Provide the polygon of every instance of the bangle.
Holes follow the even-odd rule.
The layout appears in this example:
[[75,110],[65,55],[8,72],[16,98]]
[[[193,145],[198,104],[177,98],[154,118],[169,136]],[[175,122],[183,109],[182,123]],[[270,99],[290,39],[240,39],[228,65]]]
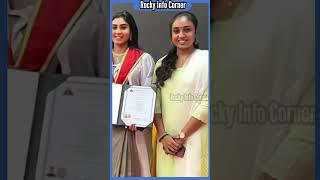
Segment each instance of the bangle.
[[164,137],[168,135],[169,134],[165,132],[159,137],[158,142],[162,142],[161,141]]

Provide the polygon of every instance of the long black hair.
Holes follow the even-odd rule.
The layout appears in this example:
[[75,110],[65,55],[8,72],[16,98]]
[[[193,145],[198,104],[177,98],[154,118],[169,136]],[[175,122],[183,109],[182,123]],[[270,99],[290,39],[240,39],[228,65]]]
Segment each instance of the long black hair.
[[[136,48],[141,49],[139,48],[138,39],[138,29],[135,21],[133,17],[129,12],[126,11],[122,11],[117,13],[112,17],[112,21],[117,18],[122,18],[128,23],[130,30],[130,36],[128,44],[129,49],[130,48]],[[114,44],[112,42],[112,48]]]
[[[173,46],[169,51],[166,57],[162,60],[162,64],[161,65],[156,71],[157,80],[156,85],[159,87],[163,87],[166,80],[170,78],[173,72],[176,68],[176,62],[178,58],[177,53],[177,47]],[[198,21],[195,15],[190,12],[186,11],[182,11],[182,12],[177,13],[171,20],[169,25],[170,37],[172,37],[172,26],[175,20],[180,17],[187,17],[193,24],[195,28],[195,34],[197,31]],[[193,44],[194,48],[199,48],[199,44],[195,41]]]

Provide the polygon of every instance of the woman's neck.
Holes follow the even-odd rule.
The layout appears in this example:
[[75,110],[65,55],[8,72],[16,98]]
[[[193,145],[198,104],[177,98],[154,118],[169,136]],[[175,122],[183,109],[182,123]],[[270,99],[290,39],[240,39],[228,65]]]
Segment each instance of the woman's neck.
[[113,51],[114,53],[119,54],[123,53],[128,49],[128,45],[118,46],[119,45],[114,45]]
[[195,48],[193,47],[186,49],[181,50],[183,49],[177,49],[177,54],[179,58],[182,57],[182,58],[185,57],[189,56],[193,52]]
[[177,54],[178,58],[176,63],[176,67],[183,67],[183,66],[189,58],[191,54],[192,54],[195,49],[194,47],[184,50],[181,50],[177,49]]
[[11,9],[18,10],[25,8],[27,4],[25,0],[10,0],[9,3]]
[[[234,15],[239,6],[242,2],[244,0],[226,0],[228,1],[217,0],[214,6],[213,2],[212,4],[213,8],[211,10],[211,21],[217,22],[218,21],[227,21],[233,18]],[[250,1],[252,0],[248,0],[246,1]]]

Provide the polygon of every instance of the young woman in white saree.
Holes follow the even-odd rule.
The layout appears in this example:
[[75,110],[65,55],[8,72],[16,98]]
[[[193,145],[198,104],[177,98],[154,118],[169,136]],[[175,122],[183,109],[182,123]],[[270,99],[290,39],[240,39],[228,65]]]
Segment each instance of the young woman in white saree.
[[[141,50],[138,45],[138,30],[134,19],[131,14],[125,11],[114,14],[112,21],[113,60],[113,83],[134,85],[139,86],[150,86],[154,69],[154,60],[149,54]],[[143,176],[145,177],[150,176],[151,151],[151,128],[146,128],[142,130],[136,130],[135,126],[128,127],[112,125],[112,175],[116,177],[131,176]]]

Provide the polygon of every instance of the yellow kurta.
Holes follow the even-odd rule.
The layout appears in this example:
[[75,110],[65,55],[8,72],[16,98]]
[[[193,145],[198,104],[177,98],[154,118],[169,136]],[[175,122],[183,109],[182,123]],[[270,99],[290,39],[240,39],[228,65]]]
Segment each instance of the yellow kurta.
[[[190,118],[192,116],[200,120],[206,124],[188,138],[185,144],[186,149],[184,157],[181,158],[165,154],[162,144],[158,142],[157,145],[156,173],[158,177],[165,176],[190,176],[208,176],[208,127],[207,123],[208,119],[208,51],[196,49],[192,54],[184,66],[175,70],[170,79],[166,80],[164,87],[158,89],[156,107],[156,113],[160,113],[162,114],[165,131],[172,136],[177,136]],[[162,59],[157,62],[156,68],[161,65]],[[156,77],[154,79],[155,82]]]

